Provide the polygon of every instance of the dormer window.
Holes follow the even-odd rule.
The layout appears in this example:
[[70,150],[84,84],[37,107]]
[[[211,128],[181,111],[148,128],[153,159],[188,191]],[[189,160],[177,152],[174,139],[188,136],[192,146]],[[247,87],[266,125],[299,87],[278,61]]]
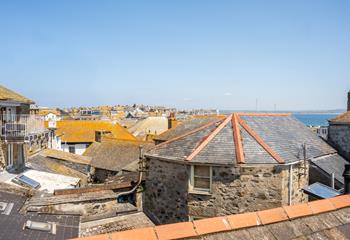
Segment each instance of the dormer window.
[[192,165],[191,168],[190,189],[191,192],[196,193],[209,193],[211,192],[212,178],[212,168],[211,166],[197,165]]

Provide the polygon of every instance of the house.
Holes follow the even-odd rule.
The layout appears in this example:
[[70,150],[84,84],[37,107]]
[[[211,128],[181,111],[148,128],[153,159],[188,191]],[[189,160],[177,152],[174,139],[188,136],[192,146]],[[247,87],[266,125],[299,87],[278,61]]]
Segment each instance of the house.
[[43,108],[39,109],[39,114],[45,122],[46,121],[57,121],[61,120],[60,111],[59,111],[55,109],[54,109]]
[[79,238],[80,240],[115,239],[153,240],[174,239],[226,240],[245,240],[250,239],[254,240],[267,239],[285,240],[302,239],[350,239],[350,218],[348,217],[350,213],[350,195],[344,195],[328,199],[290,206],[286,206],[282,208],[275,208],[262,211],[231,215],[220,217],[197,220],[190,222],[179,223],[140,228],[106,234],[98,235],[87,238]]
[[110,133],[118,139],[129,140],[137,140],[134,136],[125,129],[118,124],[113,124],[107,121],[101,121],[79,120],[64,120],[56,122],[56,129],[55,133],[58,138],[57,141],[57,149],[63,151],[77,154],[82,155],[87,148],[94,142],[96,137],[95,132],[98,131],[106,132]]
[[155,136],[162,133],[167,130],[168,130],[168,118],[164,117],[146,117],[148,118],[139,121],[133,126],[129,128],[129,131],[136,137],[141,140],[146,140],[148,135]]
[[7,169],[11,171],[20,171],[23,169],[26,156],[30,151],[35,151],[42,148],[47,144],[48,134],[44,126],[44,122],[36,115],[31,113],[30,106],[35,103],[31,100],[3,86],[0,86],[0,146],[0,169]]
[[328,142],[335,148],[339,151],[339,153],[349,161],[350,159],[350,90],[348,93],[348,101],[347,112],[338,116],[335,118],[329,120],[328,135]]
[[108,178],[115,175],[120,174],[127,172],[137,172],[138,168],[138,164],[140,157],[140,146],[145,150],[149,149],[154,145],[143,141],[135,140],[122,140],[107,136],[103,136],[99,142],[95,142],[90,145],[84,153],[83,155],[91,158],[91,171],[92,177],[95,181],[100,182],[104,182]]
[[[234,113],[223,119],[218,119],[166,142],[159,144],[145,155],[147,168],[144,204],[144,211],[154,222],[162,224],[237,213],[261,210],[306,202],[307,197],[303,190],[309,183],[309,169],[311,160],[319,164],[310,167],[310,171],[324,171],[325,166],[322,160],[326,158],[326,163],[344,161],[335,150],[317,136],[308,128],[289,114],[247,113]],[[340,176],[339,170],[335,169],[335,177]],[[325,174],[326,179],[330,182],[329,176]]]

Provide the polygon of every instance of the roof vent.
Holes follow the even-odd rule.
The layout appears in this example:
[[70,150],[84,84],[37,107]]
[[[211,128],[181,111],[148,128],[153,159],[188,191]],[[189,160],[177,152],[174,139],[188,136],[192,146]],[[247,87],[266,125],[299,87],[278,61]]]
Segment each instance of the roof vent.
[[14,205],[14,203],[10,203],[0,202],[0,210],[1,214],[7,215],[11,215],[10,214]]
[[56,225],[57,224],[53,223],[36,222],[28,220],[25,224],[24,228],[25,227],[27,229],[36,230],[40,231],[51,232],[52,234],[56,234]]

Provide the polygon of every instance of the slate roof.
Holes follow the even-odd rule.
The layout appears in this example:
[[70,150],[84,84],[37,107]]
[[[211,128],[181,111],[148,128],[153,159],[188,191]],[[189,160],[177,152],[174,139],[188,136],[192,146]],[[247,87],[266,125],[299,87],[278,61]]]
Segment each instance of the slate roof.
[[[0,202],[14,203],[14,206],[12,210],[9,215],[0,214],[0,224],[1,228],[0,233],[0,239],[22,240],[25,239],[31,240],[52,239],[66,239],[76,237],[78,237],[79,229],[79,223],[80,221],[78,216],[58,215],[49,215],[32,213],[28,213],[23,215],[19,213],[19,211],[23,205],[26,200],[26,197],[10,193],[0,191]],[[30,220],[40,222],[53,222],[57,223],[57,229],[55,235],[47,232],[27,229],[22,229],[27,220]]]
[[113,140],[107,140],[100,142],[95,142],[87,148],[83,155],[91,158],[91,166],[96,168],[109,170],[114,171],[120,171],[129,164],[139,159],[139,146],[143,146],[145,149],[149,149],[154,144],[151,144],[141,141]]
[[172,128],[155,137],[154,140],[163,141],[167,141],[169,140],[180,136],[207,124],[211,122],[216,121],[219,119],[222,119],[222,117],[209,117],[205,118],[194,118],[183,122],[178,124],[175,128]]
[[350,111],[346,112],[334,118],[329,120],[329,123],[332,124],[350,124]]
[[34,104],[34,101],[31,100],[11,90],[6,88],[6,87],[0,85],[0,100],[5,101],[13,101],[21,103],[30,104]]
[[138,228],[149,227],[153,227],[154,225],[150,219],[142,212],[136,212],[129,214],[125,214],[109,218],[101,220],[98,220],[81,224],[81,236],[91,236],[99,234],[103,234],[127,230]]
[[61,137],[62,143],[66,142],[71,143],[77,142],[78,143],[90,143],[95,141],[95,131],[110,131],[113,136],[119,139],[134,140],[138,140],[124,128],[118,124],[113,124],[110,122],[104,121],[82,120],[63,120],[61,121],[57,121],[56,125],[57,129],[56,134]]
[[350,195],[343,195],[336,197],[297,205],[287,206],[255,212],[210,218],[188,222],[184,222],[137,229],[100,235],[92,236],[88,238],[79,238],[89,240],[106,239],[115,240],[119,239],[148,240],[183,239],[222,240],[244,240],[249,239],[256,240],[269,239],[280,240],[303,239],[350,239]]
[[234,113],[223,119],[208,124],[165,142],[158,145],[145,155],[150,156],[192,162],[214,164],[229,164],[246,163],[253,164],[257,163],[272,164],[290,163],[302,160],[304,158],[302,145],[306,142],[306,155],[307,159],[315,158],[335,153],[336,151],[290,114],[266,114]]
[[345,164],[350,164],[346,160],[337,154],[333,154],[314,159],[311,160],[312,163],[321,169],[329,176],[333,173],[336,180],[343,184],[344,183],[344,179],[342,175],[344,171],[345,167]]

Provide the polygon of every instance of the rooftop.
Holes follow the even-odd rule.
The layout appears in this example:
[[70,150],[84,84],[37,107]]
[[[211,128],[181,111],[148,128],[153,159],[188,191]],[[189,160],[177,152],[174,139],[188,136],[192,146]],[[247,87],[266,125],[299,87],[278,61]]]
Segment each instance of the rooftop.
[[119,140],[104,140],[101,142],[95,142],[87,148],[83,155],[91,158],[91,166],[97,168],[115,171],[119,171],[123,168],[132,163],[139,160],[139,146],[142,146],[147,149],[154,145],[141,141]]
[[346,124],[350,124],[350,111],[346,112],[334,118],[329,120],[330,123]]
[[248,113],[234,113],[223,119],[216,120],[163,143],[159,144],[146,155],[156,157],[196,163],[219,164],[286,164],[296,162],[303,159],[303,150],[302,145],[306,143],[306,158],[309,159],[336,153],[336,150],[331,147],[317,136],[308,128],[289,114],[270,114]]
[[138,140],[124,128],[118,124],[113,124],[107,121],[101,121],[79,120],[63,120],[61,121],[57,121],[57,130],[56,134],[61,137],[62,143],[67,142],[71,143],[75,142],[86,143],[90,143],[95,141],[95,131],[111,131],[112,135],[119,139],[132,140]]
[[153,227],[149,227],[101,235],[92,236],[85,238],[90,240],[105,239],[116,240],[122,239],[145,240],[196,239],[204,239],[208,240],[221,239],[236,239],[240,240],[251,239],[275,239],[279,240],[292,239],[350,239],[350,195],[343,195],[336,197],[302,204],[271,209],[262,211],[204,219],[191,222],[184,222]]
[[0,85],[0,100],[5,101],[12,101],[20,103],[30,104],[34,104],[35,103],[31,100],[11,90],[6,88],[6,87]]
[[[36,240],[45,239],[45,240],[52,239],[66,239],[76,237],[78,237],[79,229],[79,216],[57,215],[51,215],[31,213],[25,214],[20,214],[19,211],[22,207],[25,201],[26,201],[26,197],[18,195],[12,193],[4,192],[0,191],[0,202],[4,202],[8,204],[13,202],[13,207],[8,214],[1,213],[0,218],[1,231],[0,232],[0,239],[10,239],[14,240],[19,239],[19,240],[26,239],[38,239]],[[46,223],[56,223],[56,233],[54,234],[50,232],[29,229],[23,228],[27,220]]]

